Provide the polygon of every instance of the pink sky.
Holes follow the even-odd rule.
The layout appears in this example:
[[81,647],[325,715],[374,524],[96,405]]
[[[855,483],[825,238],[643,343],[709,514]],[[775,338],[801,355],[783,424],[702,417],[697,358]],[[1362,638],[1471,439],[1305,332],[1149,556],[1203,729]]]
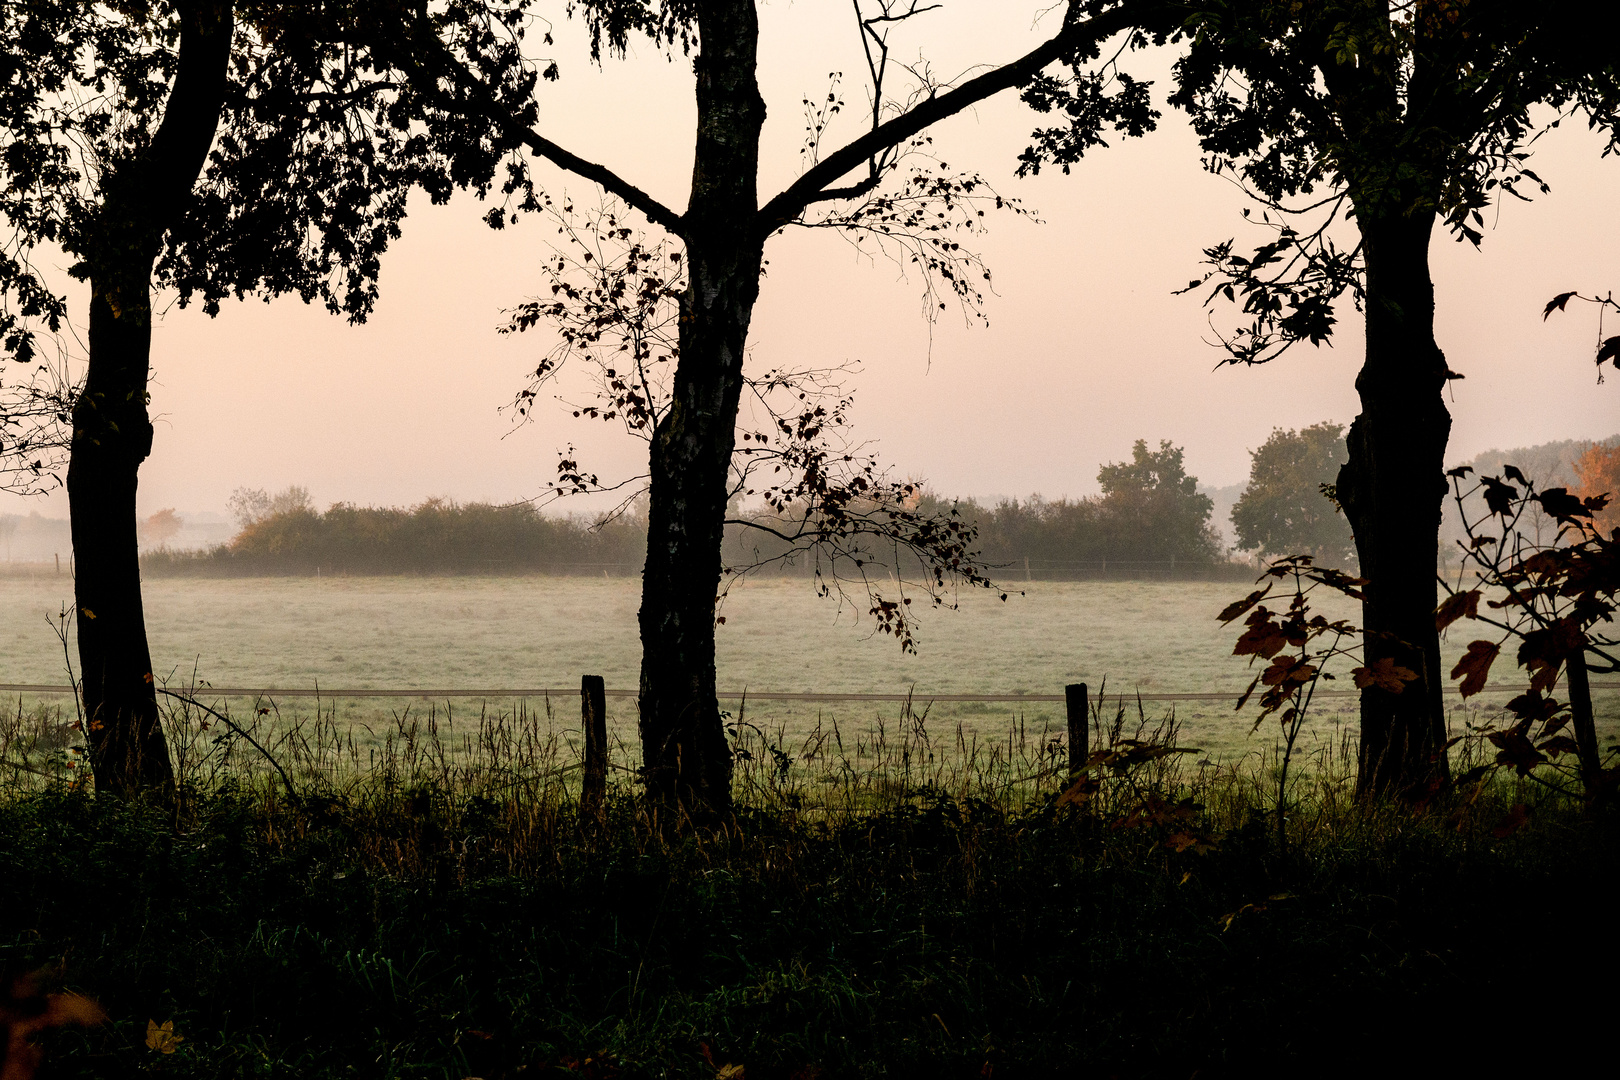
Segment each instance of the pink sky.
[[[856,423],[898,473],[923,476],[945,494],[1078,495],[1094,491],[1098,463],[1127,456],[1136,437],[1184,444],[1190,471],[1215,486],[1244,481],[1250,452],[1274,428],[1353,418],[1361,338],[1358,316],[1347,308],[1333,349],[1301,349],[1265,369],[1218,369],[1200,300],[1170,293],[1196,274],[1200,249],[1228,237],[1262,239],[1240,219],[1243,197],[1226,181],[1204,173],[1184,117],[1167,111],[1156,134],[1099,151],[1071,174],[1016,180],[1014,162],[1037,118],[1009,94],[934,130],[939,155],[1038,209],[1043,225],[1002,217],[977,244],[997,276],[986,329],[947,315],[931,332],[920,316],[919,283],[900,281],[893,265],[863,263],[838,236],[800,231],[775,239],[751,340],[758,365],[858,361]],[[141,473],[141,509],[219,510],[234,487],[308,486],[317,503],[411,504],[431,495],[509,501],[538,494],[552,475],[556,449],[572,442],[603,475],[637,471],[641,444],[543,402],[533,423],[517,429],[499,412],[548,343],[542,334],[500,338],[501,311],[537,291],[547,232],[536,220],[492,234],[472,198],[442,208],[415,203],[402,240],[384,263],[381,305],[359,328],[292,300],[227,306],[218,319],[173,307],[154,335],[156,449]],[[1454,384],[1452,460],[1487,449],[1620,432],[1620,378],[1594,385],[1595,312],[1583,307],[1543,324],[1540,309],[1554,292],[1614,287],[1620,223],[1611,207],[1620,167],[1577,122],[1541,140],[1532,166],[1554,186],[1550,196],[1501,208],[1481,253],[1438,237],[1434,251],[1440,345],[1465,380]],[[690,67],[648,49],[594,71],[582,57],[579,25],[558,22],[562,82],[542,86],[543,130],[572,151],[601,161],[676,208],[684,207],[693,119]],[[798,171],[803,97],[825,93],[827,72],[842,69],[851,107],[863,98],[852,18],[842,3],[764,4],[761,74],[769,107],[762,198]],[[918,22],[898,56],[925,55],[942,74],[1012,58],[1037,39],[1029,20],[1044,4],[960,0]],[[1147,55],[1127,66],[1168,92],[1168,56]],[[0,510],[65,514],[65,499],[23,502],[0,495]],[[542,171],[551,191],[593,201],[589,184]],[[828,142],[832,146],[858,133],[856,107]]]

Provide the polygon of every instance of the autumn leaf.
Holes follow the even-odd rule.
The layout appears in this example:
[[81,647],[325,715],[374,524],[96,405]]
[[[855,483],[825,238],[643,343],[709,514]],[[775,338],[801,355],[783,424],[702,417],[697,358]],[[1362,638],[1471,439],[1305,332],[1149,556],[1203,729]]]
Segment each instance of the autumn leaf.
[[1256,676],[1245,690],[1236,703],[1235,710],[1241,710],[1247,702],[1259,684],[1259,676]]
[[1520,830],[1528,823],[1529,813],[1524,803],[1516,803],[1511,808],[1508,815],[1492,829],[1492,835],[1498,839],[1505,838]]
[[1581,651],[1585,644],[1585,636],[1575,619],[1567,616],[1548,626],[1525,633],[1518,652],[1518,662],[1530,672],[1532,689],[1546,691],[1552,688],[1565,661]]
[[184,1037],[175,1033],[173,1019],[160,1026],[154,1021],[149,1019],[145,1042],[148,1048],[166,1055],[175,1053],[180,1043],[184,1041]]
[[1252,592],[1246,597],[1229,605],[1218,614],[1217,620],[1222,623],[1230,622],[1247,611],[1262,599],[1270,592],[1272,585],[1268,583],[1265,588]]
[[1465,592],[1451,594],[1437,609],[1435,617],[1437,631],[1442,631],[1459,618],[1477,618],[1478,605],[1480,598],[1480,591],[1476,589]]
[[1360,667],[1353,669],[1352,673],[1356,686],[1360,689],[1372,687],[1392,693],[1399,693],[1403,691],[1406,684],[1419,678],[1416,672],[1408,668],[1396,665],[1393,659],[1385,657],[1377,660],[1369,667]]
[[1564,708],[1563,704],[1556,699],[1544,697],[1540,691],[1533,689],[1527,693],[1516,696],[1507,703],[1506,709],[1520,719],[1535,722],[1544,722]]
[[1546,759],[1529,741],[1523,731],[1515,728],[1501,732],[1490,732],[1487,736],[1488,740],[1499,749],[1496,758],[1496,763],[1514,767],[1520,776],[1525,776],[1536,766],[1543,763]]
[[1518,499],[1519,491],[1495,477],[1483,477],[1484,497],[1489,511],[1495,515],[1506,517],[1511,515],[1513,503]]
[[1546,489],[1536,497],[1544,512],[1562,524],[1572,524],[1578,517],[1590,517],[1591,514],[1582,500],[1572,495],[1563,487]]
[[1288,638],[1282,627],[1273,621],[1273,613],[1261,606],[1253,612],[1246,621],[1247,630],[1240,636],[1234,647],[1233,655],[1254,655],[1268,660],[1288,644]]
[[1297,657],[1291,656],[1277,656],[1261,677],[1261,681],[1268,686],[1287,688],[1304,684],[1317,672],[1317,667]]
[[1578,754],[1579,747],[1575,740],[1566,735],[1558,735],[1544,740],[1537,745],[1537,749],[1543,753],[1556,757],[1563,753]]
[[1492,664],[1499,654],[1500,648],[1497,644],[1481,640],[1469,643],[1466,653],[1451,670],[1451,679],[1463,679],[1460,689],[1461,695],[1466,698],[1481,691],[1484,687]]
[[103,1010],[92,1000],[73,993],[43,993],[34,975],[0,977],[0,1080],[29,1080],[40,1062],[41,1050],[31,1040],[34,1035],[49,1029],[67,1026],[94,1026],[108,1019]]

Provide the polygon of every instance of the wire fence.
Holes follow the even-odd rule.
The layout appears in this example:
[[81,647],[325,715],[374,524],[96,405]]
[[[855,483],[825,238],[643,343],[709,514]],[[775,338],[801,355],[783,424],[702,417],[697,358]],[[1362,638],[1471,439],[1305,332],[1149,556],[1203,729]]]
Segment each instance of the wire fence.
[[[306,698],[339,699],[393,698],[425,700],[466,699],[509,699],[578,696],[579,688],[341,688],[201,687],[192,688],[192,692],[200,696],[238,698]],[[1064,703],[1066,694],[923,693],[809,692],[753,691],[746,690],[721,691],[716,695],[723,700],[810,702],[1022,703]],[[1213,692],[1189,692],[1123,693],[1119,697],[1146,702],[1236,700],[1237,690]],[[75,694],[75,688],[64,684],[0,684],[0,694]],[[1359,689],[1318,689],[1316,697],[1346,697],[1360,694]],[[1523,693],[1520,685],[1495,685],[1484,688],[1481,694]],[[607,697],[636,698],[637,689],[606,689]],[[1592,682],[1591,690],[1620,690],[1620,682]],[[1458,687],[1446,686],[1447,695],[1459,695]]]

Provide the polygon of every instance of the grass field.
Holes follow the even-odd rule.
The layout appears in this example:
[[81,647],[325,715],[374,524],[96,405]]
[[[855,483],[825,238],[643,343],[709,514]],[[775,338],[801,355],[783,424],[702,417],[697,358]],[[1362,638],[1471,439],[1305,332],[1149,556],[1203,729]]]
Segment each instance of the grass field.
[[[214,685],[398,689],[577,686],[580,674],[603,674],[610,688],[632,689],[637,679],[639,580],[544,577],[369,578],[161,580],[146,583],[147,620],[157,675],[176,686],[196,677]],[[1198,582],[1033,582],[1004,602],[984,592],[961,596],[961,610],[925,614],[918,655],[908,656],[849,607],[816,597],[804,579],[762,579],[741,583],[727,599],[719,635],[719,681],[722,690],[840,693],[904,693],[914,688],[919,710],[936,694],[1057,694],[1069,682],[1106,683],[1111,694],[1240,692],[1253,673],[1230,651],[1235,629],[1217,624],[1214,613],[1245,590],[1241,585]],[[69,578],[43,574],[0,577],[0,683],[62,683],[66,677],[60,645],[46,623],[71,597]],[[1272,745],[1268,731],[1249,739],[1249,724],[1223,701],[1175,702],[1186,741],[1224,759]],[[1029,728],[1062,727],[1061,704],[936,703],[930,719],[994,738],[1018,718]],[[800,730],[821,719],[856,725],[899,713],[894,703],[752,702],[747,716],[763,726]],[[360,723],[382,722],[409,702],[351,698],[340,703],[339,716]],[[1314,730],[1324,737],[1354,716],[1354,698],[1327,698]],[[1620,694],[1599,693],[1599,722],[1608,734],[1620,726]],[[610,719],[623,737],[634,729],[629,699],[610,699]],[[1331,616],[1355,617],[1354,604],[1329,596],[1324,611]],[[555,711],[566,725],[577,715],[571,702],[558,702]],[[1460,652],[1469,637],[1453,633],[1447,653]],[[1149,713],[1166,713],[1170,703],[1148,702]],[[1458,724],[1479,708],[1459,705]],[[456,704],[459,712],[477,711],[478,703]],[[1504,662],[1497,681],[1513,674]]]

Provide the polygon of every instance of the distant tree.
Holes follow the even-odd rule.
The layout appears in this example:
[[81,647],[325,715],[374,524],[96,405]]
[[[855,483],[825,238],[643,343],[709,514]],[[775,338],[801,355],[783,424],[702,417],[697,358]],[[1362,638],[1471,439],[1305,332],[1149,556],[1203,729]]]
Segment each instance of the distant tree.
[[1322,486],[1331,486],[1348,457],[1341,424],[1321,423],[1299,430],[1274,429],[1264,444],[1252,452],[1250,481],[1230,514],[1240,549],[1257,551],[1273,557],[1301,554],[1313,555],[1319,564],[1340,567],[1353,556],[1354,542],[1349,524]]
[[1570,493],[1578,498],[1589,501],[1605,495],[1609,497],[1608,504],[1593,513],[1591,524],[1595,530],[1612,535],[1620,526],[1620,441],[1613,445],[1593,445],[1574,463],[1579,483]]
[[1103,493],[1097,503],[1102,528],[1108,533],[1114,549],[1128,548],[1144,559],[1178,559],[1194,562],[1212,562],[1222,555],[1220,541],[1210,522],[1214,501],[1197,491],[1197,478],[1186,474],[1182,449],[1162,440],[1157,451],[1149,451],[1145,440],[1136,440],[1131,461],[1102,465],[1097,477]]
[[272,495],[263,489],[240,487],[235,489],[227,501],[227,509],[236,521],[239,532],[269,517],[300,512],[313,512],[314,508],[307,488],[297,485],[292,485]]
[[183,526],[183,521],[172,507],[160,510],[139,522],[138,531],[139,540],[145,545],[160,545],[177,535]]

